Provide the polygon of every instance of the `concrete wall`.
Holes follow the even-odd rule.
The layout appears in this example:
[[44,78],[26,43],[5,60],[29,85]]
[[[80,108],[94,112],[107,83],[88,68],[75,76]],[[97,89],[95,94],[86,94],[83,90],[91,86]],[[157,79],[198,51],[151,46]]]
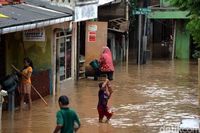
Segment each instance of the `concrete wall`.
[[34,70],[36,71],[40,71],[50,69],[52,68],[53,56],[53,44],[55,43],[54,32],[57,29],[67,29],[69,25],[67,21],[66,23],[59,24],[51,26],[45,27],[45,41],[43,42],[27,41],[23,41],[23,32],[17,32],[8,34],[7,33],[5,37],[6,53],[6,72],[8,75],[11,71],[12,70],[10,66],[12,64],[21,69],[23,66],[23,59],[24,57],[28,57],[33,60]]
[[[15,65],[17,68],[22,69],[23,67],[23,59],[24,57],[28,57],[32,59],[34,67],[34,72],[42,72],[47,70],[51,70],[49,74],[50,74],[51,79],[50,80],[50,86],[54,85],[53,86],[54,90],[55,88],[56,62],[56,54],[55,37],[55,33],[57,30],[68,29],[69,27],[69,22],[65,22],[65,23],[55,25],[46,27],[44,27],[46,35],[45,38],[46,40],[43,42],[24,42],[23,39],[23,32],[19,32],[7,34],[5,36],[6,56],[5,63],[6,61],[6,75],[10,74],[13,70],[11,67],[11,64]],[[75,44],[74,39],[73,37],[72,48],[72,69],[74,68],[74,58]],[[74,74],[72,70],[72,76],[72,78]],[[55,95],[55,90],[54,93]]]
[[[85,62],[86,66],[89,66],[89,64],[92,60],[97,59],[99,59],[100,55],[102,51],[102,47],[106,45],[107,43],[107,22],[92,22],[88,21],[87,23],[86,21],[86,37],[85,42],[86,40],[85,45],[86,43],[85,50]],[[91,25],[95,25],[97,26],[96,37],[96,41],[94,42],[89,42],[88,39],[88,35],[89,31],[88,26]]]
[[[51,44],[52,36],[51,38],[52,31],[51,27],[46,27],[45,29],[46,37],[45,35],[46,41],[42,42],[24,42],[23,39],[23,32],[18,32],[14,33],[6,34],[5,38],[6,50],[6,75],[8,75],[12,73],[13,69],[11,68],[11,64],[15,65],[18,69],[22,69],[23,67],[23,58],[25,57],[29,57],[33,62],[34,68],[34,72],[32,76],[32,84],[43,97],[49,95],[52,90],[52,86],[51,71],[47,71],[52,69],[51,68]],[[32,91],[31,95],[33,100],[39,99],[39,96],[34,92],[36,91]],[[15,98],[19,100],[19,97]]]
[[23,42],[23,32],[19,32],[8,34],[6,36],[6,74],[9,74],[11,71],[12,70],[10,66],[12,64],[21,69],[23,68],[23,59],[24,57],[28,57],[32,59],[34,67],[34,71],[35,70],[39,71],[49,69],[51,68],[51,29],[52,28],[49,27],[45,28],[46,36],[46,41],[44,42]]

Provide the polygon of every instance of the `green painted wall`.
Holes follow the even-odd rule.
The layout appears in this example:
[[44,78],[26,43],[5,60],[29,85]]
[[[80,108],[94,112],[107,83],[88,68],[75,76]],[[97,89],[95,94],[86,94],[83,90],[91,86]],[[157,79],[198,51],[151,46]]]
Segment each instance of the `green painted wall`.
[[177,21],[176,39],[175,42],[176,40],[176,44],[175,57],[177,57],[179,59],[189,59],[190,55],[189,51],[190,47],[189,48],[190,44],[190,36],[189,32],[185,29],[185,26],[182,21],[182,24],[181,21]]
[[170,6],[170,4],[169,0],[160,0],[160,5],[166,7]]
[[10,65],[12,64],[19,68],[20,69],[22,69],[23,65],[23,59],[24,57],[28,57],[32,59],[34,67],[34,71],[38,71],[50,69],[51,67],[51,36],[52,30],[49,26],[48,28],[45,28],[46,37],[46,41],[44,42],[23,42],[23,34],[22,32],[18,32],[9,34],[7,34],[6,39],[6,74],[10,74],[12,70],[11,66]]

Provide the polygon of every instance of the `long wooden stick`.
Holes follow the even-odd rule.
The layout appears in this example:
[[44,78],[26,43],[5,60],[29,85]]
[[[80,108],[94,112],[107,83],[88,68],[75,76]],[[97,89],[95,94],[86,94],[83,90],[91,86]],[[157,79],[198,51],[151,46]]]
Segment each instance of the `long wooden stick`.
[[[34,90],[39,96],[46,105],[48,105],[46,101],[45,100],[37,90],[31,83],[31,86]],[[21,70],[17,69],[14,65],[11,65],[13,69],[14,69],[18,72],[23,76],[26,78],[28,77],[19,71]]]

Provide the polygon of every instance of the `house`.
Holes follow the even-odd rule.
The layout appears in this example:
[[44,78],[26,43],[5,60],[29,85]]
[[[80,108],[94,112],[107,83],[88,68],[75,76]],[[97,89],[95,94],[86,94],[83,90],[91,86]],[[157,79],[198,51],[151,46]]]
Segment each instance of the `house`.
[[[24,2],[11,2],[4,1],[3,5],[0,9],[1,14],[8,17],[1,18],[0,29],[0,42],[1,40],[0,51],[1,54],[0,61],[2,64],[0,68],[0,78],[2,78],[9,74],[13,72],[11,65],[12,64],[21,70],[23,67],[23,58],[28,57],[32,59],[34,66],[33,77],[32,75],[33,84],[41,94],[43,96],[51,94],[55,94],[56,90],[56,71],[57,67],[62,70],[60,75],[58,75],[59,79],[66,79],[73,76],[73,72],[71,69],[73,64],[71,59],[73,48],[72,42],[73,36],[71,25],[73,11],[67,7],[61,8],[55,5],[51,5],[49,2],[44,4],[48,7],[43,7],[35,4],[28,1]],[[33,91],[32,96],[33,100],[40,97]],[[59,67],[55,63],[58,57],[60,58]],[[61,62],[65,59],[70,63],[66,65]],[[36,4],[42,4],[41,2]]]
[[152,58],[166,58],[175,59],[173,58],[182,59],[190,59],[192,54],[194,50],[193,43],[192,39],[191,39],[189,31],[186,30],[186,24],[189,18],[188,16],[187,16],[189,12],[187,11],[180,11],[178,8],[171,6],[169,2],[165,0],[160,0],[160,6],[150,6],[151,10],[151,11],[148,15],[148,19],[150,19],[150,31],[152,31],[149,35],[151,36],[151,40],[150,42],[151,44]]
[[189,12],[187,11],[181,11],[176,7],[170,5],[169,1],[165,0],[146,0],[144,1],[139,1],[136,6],[132,11],[132,13],[135,17],[136,21],[135,20],[136,25],[134,31],[131,35],[134,39],[130,40],[133,48],[133,53],[136,53],[134,57],[140,64],[145,64],[147,60],[154,59],[165,59],[169,60],[174,59],[191,59],[193,53],[195,49],[193,43],[194,43],[190,35],[189,31],[187,31],[186,26],[189,16],[187,16]]
[[108,44],[112,52],[113,56],[113,60],[116,62],[125,60],[126,57],[128,57],[128,52],[127,54],[128,49],[129,35],[129,3],[125,0],[116,0],[112,2],[111,3],[100,6],[99,5],[98,12],[98,20],[100,21],[104,21],[108,22]]

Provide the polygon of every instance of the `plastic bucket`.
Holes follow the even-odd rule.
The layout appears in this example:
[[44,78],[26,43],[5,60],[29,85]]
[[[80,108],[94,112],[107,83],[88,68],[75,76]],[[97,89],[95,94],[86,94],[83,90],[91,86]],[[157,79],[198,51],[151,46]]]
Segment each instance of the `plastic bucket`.
[[91,65],[93,69],[99,69],[100,66],[98,60],[94,60],[90,62],[90,66]]

